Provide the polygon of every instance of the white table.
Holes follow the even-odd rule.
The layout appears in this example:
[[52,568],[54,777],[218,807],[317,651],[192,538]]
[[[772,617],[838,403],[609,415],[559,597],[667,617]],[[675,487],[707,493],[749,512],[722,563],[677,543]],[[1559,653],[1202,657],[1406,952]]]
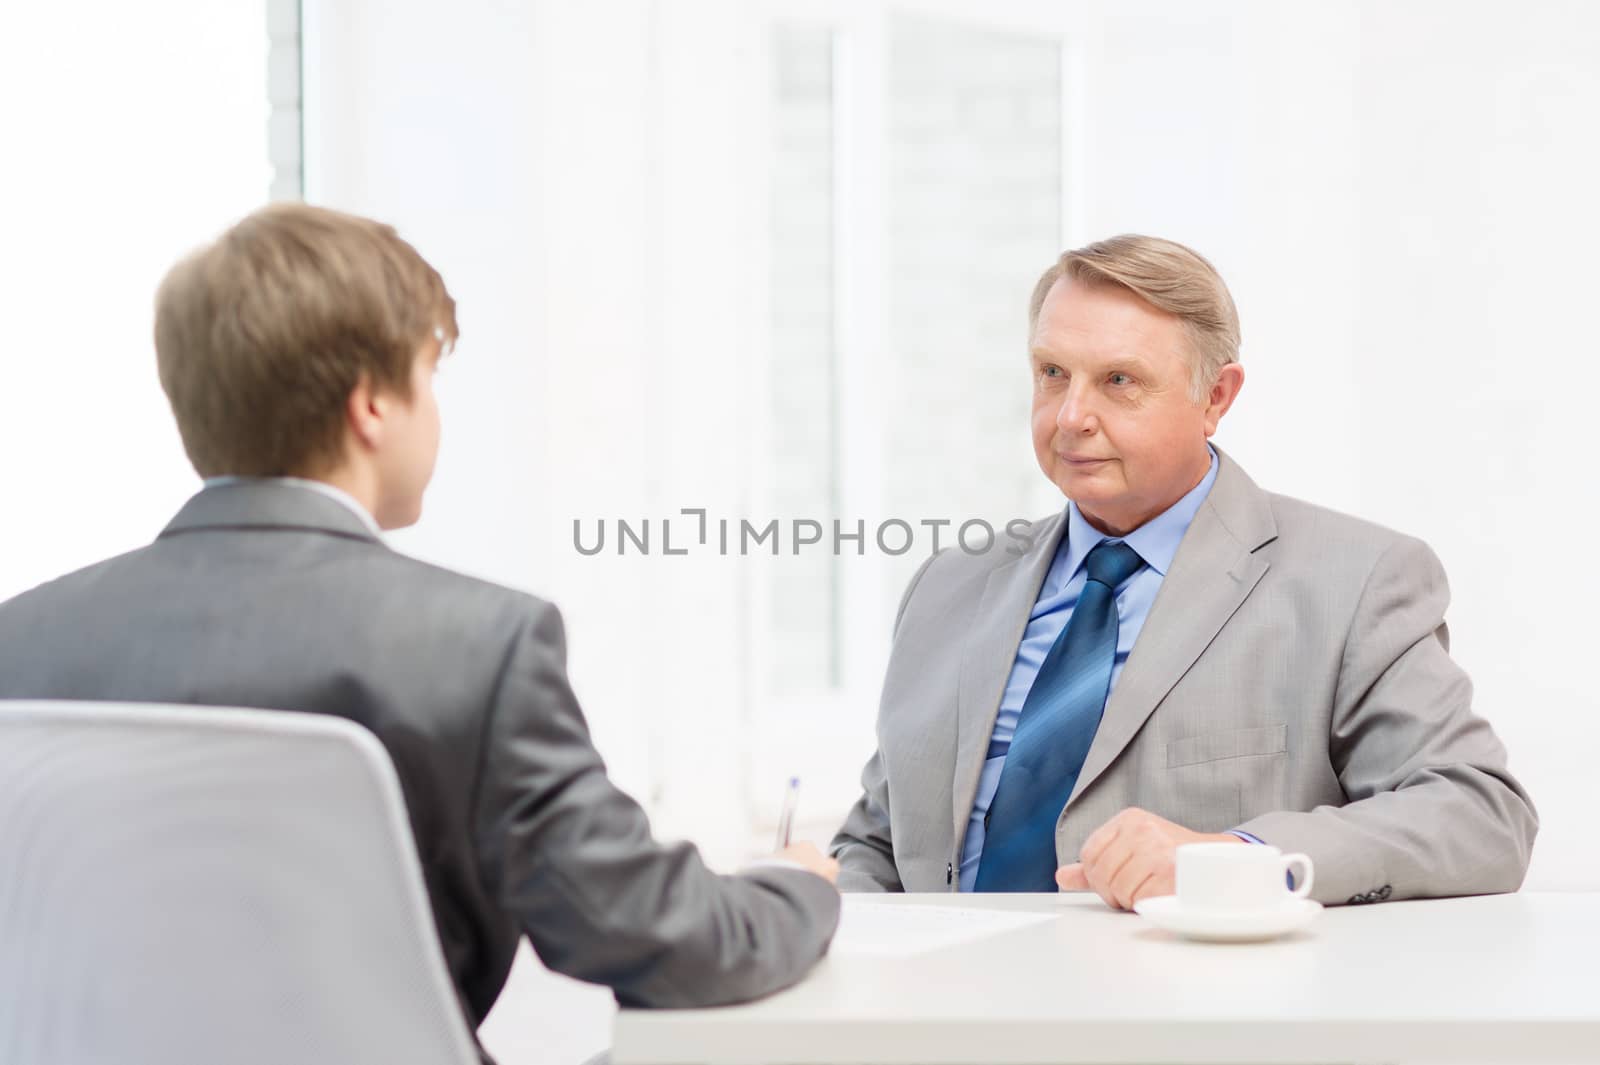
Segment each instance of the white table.
[[1052,913],[1048,922],[913,956],[830,955],[799,986],[757,1003],[711,1010],[619,1011],[614,1028],[615,1065],[729,1065],[819,1063],[955,1065],[1090,1062],[1526,1063],[1600,1061],[1600,893],[1532,894],[1392,903],[1328,909],[1309,929],[1282,940],[1256,944],[1205,944],[1179,940],[1131,914],[1112,912],[1091,895],[847,897],[846,906],[940,906],[1008,908]]

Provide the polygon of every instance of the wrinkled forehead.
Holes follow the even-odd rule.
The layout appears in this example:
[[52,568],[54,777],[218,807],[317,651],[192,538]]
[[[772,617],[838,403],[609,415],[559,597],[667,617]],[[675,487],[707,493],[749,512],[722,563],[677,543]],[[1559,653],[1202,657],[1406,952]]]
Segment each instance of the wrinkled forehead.
[[1040,308],[1029,347],[1034,360],[1087,366],[1139,360],[1156,370],[1187,365],[1191,340],[1181,318],[1152,306],[1127,289],[1111,284],[1092,284],[1063,277],[1052,287]]

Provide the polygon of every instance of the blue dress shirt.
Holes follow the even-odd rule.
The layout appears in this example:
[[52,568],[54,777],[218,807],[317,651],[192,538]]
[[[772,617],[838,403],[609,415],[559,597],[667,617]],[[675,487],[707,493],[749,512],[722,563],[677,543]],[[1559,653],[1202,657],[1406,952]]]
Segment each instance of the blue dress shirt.
[[[986,835],[984,820],[997,789],[1018,716],[1044,658],[1069,621],[1087,579],[1082,564],[1091,550],[1108,536],[1090,525],[1074,504],[1069,502],[1066,514],[1066,528],[1032,610],[1007,682],[966,832],[959,874],[959,889],[964,892],[973,891]],[[1199,484],[1164,512],[1121,539],[1136,550],[1147,565],[1126,582],[1117,596],[1118,640],[1110,681],[1113,690],[1185,533],[1211,489],[1217,475],[1218,457],[1213,449],[1209,471]]]

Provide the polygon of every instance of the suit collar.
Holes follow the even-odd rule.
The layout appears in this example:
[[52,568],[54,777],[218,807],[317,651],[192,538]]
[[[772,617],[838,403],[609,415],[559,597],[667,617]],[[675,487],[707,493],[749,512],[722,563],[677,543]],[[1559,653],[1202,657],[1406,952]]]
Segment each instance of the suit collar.
[[1222,528],[1242,549],[1253,552],[1276,538],[1278,534],[1268,494],[1258,487],[1245,471],[1220,448],[1214,448],[1218,454],[1219,466],[1216,482],[1201,511],[1209,509]]
[[205,488],[189,499],[161,533],[160,538],[202,529],[308,530],[375,543],[382,542],[355,513],[336,499],[297,485],[264,479],[233,481]]
[[329,482],[289,476],[265,478],[250,478],[235,476],[219,476],[204,480],[204,487],[209,488],[232,484],[260,484],[265,483],[303,488],[334,500],[356,515],[368,531],[375,536],[380,536],[381,531],[375,519],[363,505],[346,491]]

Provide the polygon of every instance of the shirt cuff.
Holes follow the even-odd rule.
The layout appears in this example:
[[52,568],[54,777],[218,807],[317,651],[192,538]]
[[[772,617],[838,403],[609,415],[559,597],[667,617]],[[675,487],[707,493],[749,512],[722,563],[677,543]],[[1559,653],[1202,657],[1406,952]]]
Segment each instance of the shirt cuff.
[[[1266,845],[1264,841],[1250,833],[1237,829],[1233,829],[1226,832],[1249,844]],[[1292,873],[1286,872],[1286,884],[1290,892],[1294,890],[1295,885]]]

